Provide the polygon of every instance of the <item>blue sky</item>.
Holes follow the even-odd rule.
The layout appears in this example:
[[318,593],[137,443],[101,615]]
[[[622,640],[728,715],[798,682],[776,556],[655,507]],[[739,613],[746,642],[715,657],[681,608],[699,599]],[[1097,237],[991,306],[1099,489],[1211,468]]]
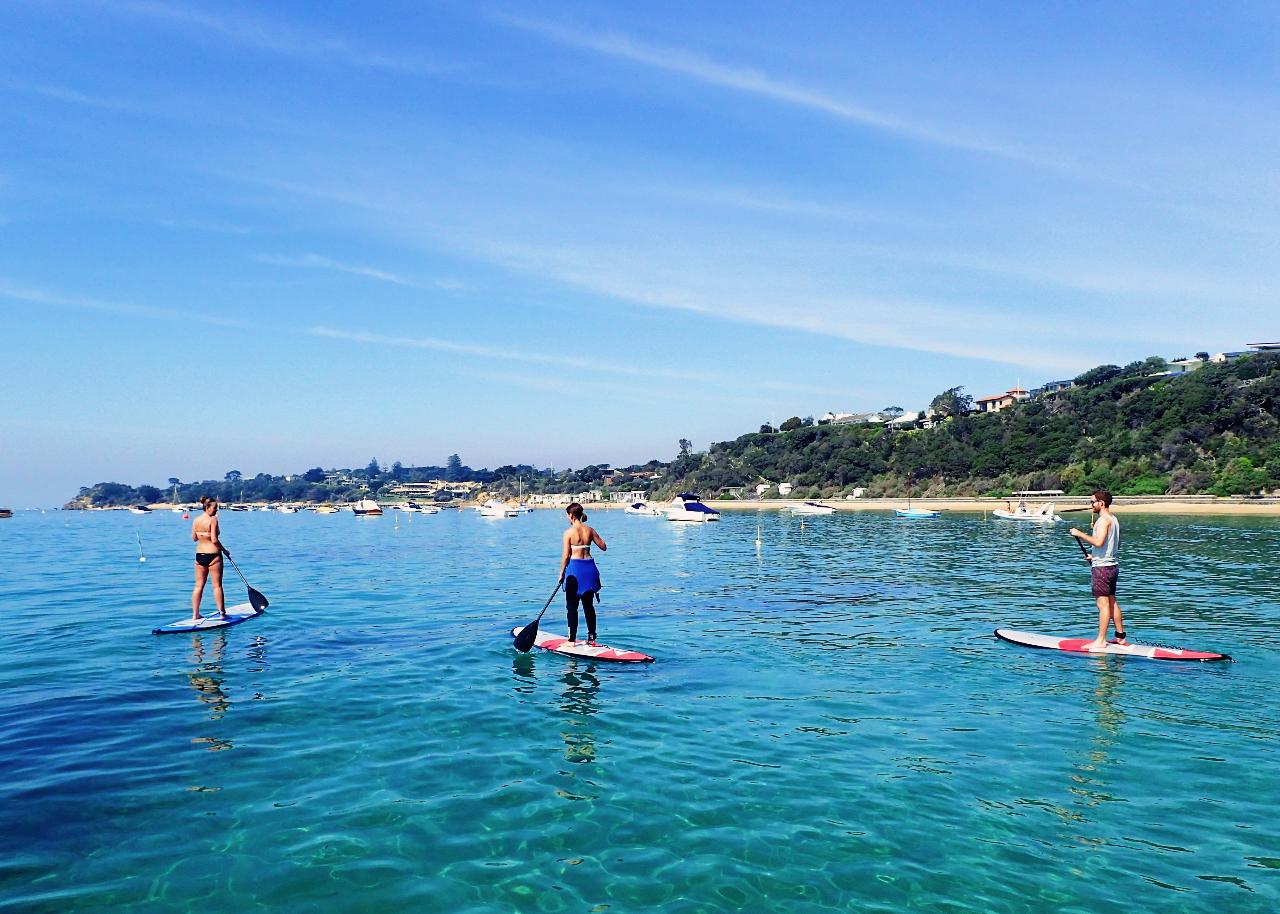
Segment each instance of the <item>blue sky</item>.
[[57,504],[94,481],[148,482],[382,462],[441,463],[454,451],[472,466],[622,464],[672,456],[681,436],[703,447],[790,415],[922,405],[954,384],[977,396],[1074,374],[1099,363],[1231,349],[1277,337],[1280,14],[1274,4],[641,4],[36,2],[0,5],[0,505]]

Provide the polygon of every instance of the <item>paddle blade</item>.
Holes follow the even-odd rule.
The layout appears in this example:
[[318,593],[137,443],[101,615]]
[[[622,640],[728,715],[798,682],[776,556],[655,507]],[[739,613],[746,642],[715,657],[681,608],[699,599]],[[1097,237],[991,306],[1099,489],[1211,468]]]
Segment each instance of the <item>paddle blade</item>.
[[249,600],[255,612],[262,612],[269,604],[268,599],[260,592],[252,587],[248,587],[248,594]]
[[534,644],[538,632],[539,620],[536,619],[521,630],[515,637],[514,641],[516,649],[524,654],[530,651]]

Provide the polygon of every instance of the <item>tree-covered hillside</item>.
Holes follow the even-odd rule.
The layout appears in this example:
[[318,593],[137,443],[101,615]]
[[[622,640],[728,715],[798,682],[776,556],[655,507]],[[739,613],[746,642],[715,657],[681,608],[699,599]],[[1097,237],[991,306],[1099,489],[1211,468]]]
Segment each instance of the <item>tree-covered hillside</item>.
[[1280,354],[1260,353],[1222,364],[1212,363],[1183,375],[1146,376],[1147,361],[1124,369],[1106,365],[1081,375],[1074,388],[1017,404],[996,414],[968,414],[949,419],[931,428],[901,431],[878,425],[806,425],[786,431],[756,433],[713,445],[706,454],[677,458],[665,493],[690,489],[711,495],[729,486],[750,486],[762,481],[794,483],[798,497],[834,497],[864,486],[867,496],[1003,494],[1018,489],[1062,489],[1078,495],[1101,485],[1118,494],[1247,494],[1280,487]]

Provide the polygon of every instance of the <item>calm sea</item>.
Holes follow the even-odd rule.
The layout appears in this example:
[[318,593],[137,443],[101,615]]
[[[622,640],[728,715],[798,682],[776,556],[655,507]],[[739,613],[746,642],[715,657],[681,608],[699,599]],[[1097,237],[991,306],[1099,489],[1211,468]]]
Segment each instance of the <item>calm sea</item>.
[[[1028,529],[970,514],[915,521],[870,514],[810,518],[728,513],[720,524],[691,526],[603,511],[591,518],[607,541],[600,640],[658,656],[642,669],[513,652],[508,630],[534,616],[554,587],[563,514],[549,511],[500,521],[452,511],[433,517],[223,513],[224,538],[252,584],[272,599],[267,615],[218,635],[152,637],[150,629],[189,613],[190,525],[175,514],[19,513],[0,527],[0,909],[17,911],[286,912],[823,912],[1273,912],[1280,907],[1280,575],[1280,523],[1269,519],[1125,518],[1120,597],[1133,639],[1230,652],[1235,664],[1182,664],[1038,652],[994,640],[996,626],[1087,636],[1095,623],[1087,571],[1065,529]],[[228,602],[243,602],[244,588],[228,567]],[[563,632],[563,612],[553,607],[542,627]]]

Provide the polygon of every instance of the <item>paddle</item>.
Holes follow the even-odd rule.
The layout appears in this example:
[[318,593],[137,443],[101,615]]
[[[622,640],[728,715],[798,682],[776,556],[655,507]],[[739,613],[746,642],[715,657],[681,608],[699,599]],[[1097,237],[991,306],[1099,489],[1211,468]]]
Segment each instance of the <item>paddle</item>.
[[[1092,558],[1082,539],[1072,536],[1079,547],[1087,564],[1092,566]],[[1088,510],[1092,511],[1092,505],[1088,508],[1079,508],[1063,509],[1063,512]]]
[[269,604],[268,599],[260,592],[251,586],[228,551],[223,547],[222,552],[231,563],[247,589],[250,603],[256,613],[262,612]]
[[559,591],[563,581],[559,581],[555,589],[536,619],[522,629],[515,639],[515,648],[521,652],[528,652],[532,647],[536,638],[540,621]]

